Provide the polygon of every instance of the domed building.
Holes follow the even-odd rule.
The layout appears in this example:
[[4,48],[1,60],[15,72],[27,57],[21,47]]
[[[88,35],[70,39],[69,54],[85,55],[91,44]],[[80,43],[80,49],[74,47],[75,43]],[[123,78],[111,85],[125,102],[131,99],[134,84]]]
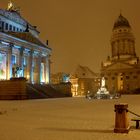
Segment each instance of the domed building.
[[124,92],[124,93],[131,92],[135,91],[135,90],[140,88],[140,65],[139,58],[136,54],[135,47],[135,38],[133,34],[132,29],[129,22],[121,13],[115,22],[112,31],[111,41],[110,39],[111,47],[111,56],[108,56],[106,61],[101,63],[101,76],[104,76],[106,80],[106,87],[107,87],[109,91]]

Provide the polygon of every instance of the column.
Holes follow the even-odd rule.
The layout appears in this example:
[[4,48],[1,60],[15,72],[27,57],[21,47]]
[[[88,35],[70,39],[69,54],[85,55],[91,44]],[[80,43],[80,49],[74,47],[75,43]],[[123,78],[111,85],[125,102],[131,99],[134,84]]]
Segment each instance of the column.
[[135,44],[133,40],[131,44],[132,48],[132,53],[133,51],[132,55],[136,55],[135,48]]
[[40,83],[41,81],[41,53],[38,54],[37,69],[37,73],[38,73],[37,77],[37,81],[35,82]]
[[20,51],[19,56],[19,66],[22,67],[23,65],[23,56],[24,48],[22,47],[18,50]]
[[47,55],[47,57],[45,57],[45,83],[50,83],[50,55]]
[[34,78],[33,77],[33,55],[34,51],[32,50],[30,50],[30,52],[29,56],[30,54],[29,59],[29,82],[32,83]]
[[22,70],[22,77],[24,77],[24,70],[23,57],[24,48],[22,47],[18,50],[20,51],[19,56],[19,66]]
[[14,45],[11,43],[9,46],[7,56],[7,73],[6,78],[9,79],[12,77],[12,49]]
[[119,60],[120,56],[120,47],[119,49],[120,45],[120,41],[117,41],[117,56]]

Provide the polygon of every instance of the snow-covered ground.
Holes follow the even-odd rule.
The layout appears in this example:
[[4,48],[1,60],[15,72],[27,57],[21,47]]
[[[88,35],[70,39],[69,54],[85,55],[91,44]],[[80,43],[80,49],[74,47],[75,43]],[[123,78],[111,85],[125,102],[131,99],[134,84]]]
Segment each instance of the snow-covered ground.
[[[0,140],[140,140],[140,129],[135,129],[135,123],[130,121],[130,125],[133,126],[131,130],[128,134],[119,134],[113,133],[114,126],[115,122],[114,120],[115,116],[114,109],[114,104],[119,103],[128,103],[129,109],[139,114],[140,114],[140,95],[128,95],[126,96],[122,96],[122,98],[117,100],[89,100],[85,98],[69,98],[53,99],[35,100],[13,101],[0,101]],[[134,116],[128,113],[130,119]]]

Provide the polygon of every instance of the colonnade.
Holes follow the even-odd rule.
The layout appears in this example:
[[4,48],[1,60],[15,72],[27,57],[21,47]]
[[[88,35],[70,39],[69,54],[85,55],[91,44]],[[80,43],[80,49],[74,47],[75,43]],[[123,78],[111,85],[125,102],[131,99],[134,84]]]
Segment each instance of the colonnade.
[[[40,50],[27,49],[21,46],[21,47],[17,49],[19,52],[17,56],[17,61],[15,65],[16,65],[21,68],[22,68],[23,72],[22,77],[28,78],[27,79],[30,84],[31,83],[49,83],[50,81],[50,61],[49,59],[50,55],[46,53],[44,56],[43,52],[39,51]],[[13,76],[13,71],[12,56],[14,53],[14,48],[15,48],[14,44],[9,44],[7,51],[6,66],[6,79],[10,79],[12,77],[18,77],[14,75]],[[25,65],[23,59],[26,58],[25,63],[26,63]]]

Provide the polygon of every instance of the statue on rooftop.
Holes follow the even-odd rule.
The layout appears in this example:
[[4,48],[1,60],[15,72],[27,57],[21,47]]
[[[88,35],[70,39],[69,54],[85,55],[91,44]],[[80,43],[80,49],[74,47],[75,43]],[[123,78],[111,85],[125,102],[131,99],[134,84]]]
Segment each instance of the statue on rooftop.
[[19,13],[20,12],[20,8],[16,6],[15,5],[12,1],[9,1],[8,5],[7,10],[12,11],[14,11]]
[[7,10],[11,10],[14,9],[14,5],[10,0],[8,4]]

